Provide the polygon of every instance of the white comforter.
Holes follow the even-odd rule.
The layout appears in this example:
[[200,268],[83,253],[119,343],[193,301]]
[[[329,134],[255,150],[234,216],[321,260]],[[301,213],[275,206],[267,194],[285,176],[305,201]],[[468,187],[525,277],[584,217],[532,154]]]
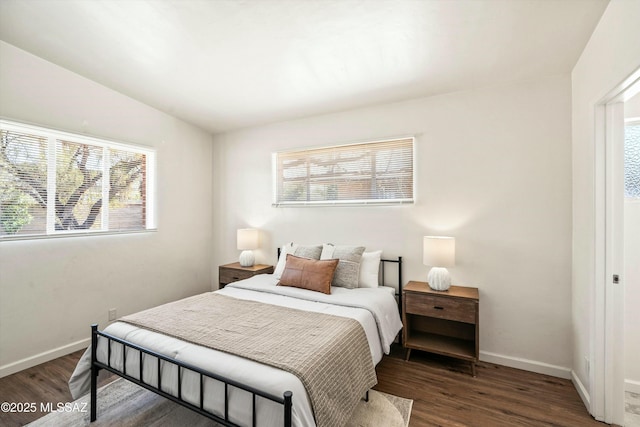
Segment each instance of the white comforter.
[[[332,287],[331,295],[295,288],[276,286],[278,280],[271,275],[258,275],[246,280],[230,284],[218,292],[227,296],[351,318],[360,321],[367,337],[375,365],[381,360],[383,352],[388,353],[391,344],[402,326],[393,292],[389,292],[389,288],[377,288],[348,289]],[[315,426],[312,409],[306,392],[300,380],[290,373],[243,358],[196,345],[120,322],[116,322],[105,328],[106,332],[149,349],[278,396],[289,390],[293,392],[292,420],[295,427]],[[251,425],[251,413],[245,409],[251,407],[251,395],[238,390],[231,390],[229,397],[229,410],[231,422],[242,425]],[[90,349],[86,350],[69,381],[71,393],[75,399],[88,392],[90,383]],[[279,426],[283,425],[282,406],[259,398],[257,408],[258,426]],[[224,405],[221,395],[222,385],[209,381],[205,386],[207,390],[204,401],[206,409],[219,415],[224,414]],[[186,374],[183,378],[182,391],[183,399],[199,405],[199,376]],[[177,369],[163,368],[162,379],[163,390],[177,395]],[[155,359],[145,357],[143,375],[144,381],[156,386],[156,368]],[[139,370],[137,353],[131,355],[127,352],[127,373],[138,378]],[[120,346],[112,344],[112,365],[122,371],[122,351]],[[107,363],[107,341],[100,339],[97,356],[99,361]]]

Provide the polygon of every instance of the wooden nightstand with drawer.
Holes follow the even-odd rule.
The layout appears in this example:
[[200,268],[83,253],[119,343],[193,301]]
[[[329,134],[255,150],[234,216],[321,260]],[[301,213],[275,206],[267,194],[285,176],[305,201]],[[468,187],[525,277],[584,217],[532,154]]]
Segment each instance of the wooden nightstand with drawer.
[[274,272],[274,267],[270,265],[257,264],[250,267],[242,267],[238,262],[220,266],[219,267],[219,289],[224,288],[227,284],[252,277],[259,274],[270,274]]
[[479,358],[479,293],[477,288],[457,286],[452,286],[446,291],[433,291],[426,282],[419,282],[411,281],[403,289],[403,306],[402,310],[403,326],[403,344],[407,351],[406,360],[409,360],[412,349],[425,351],[465,360],[471,363],[472,376],[476,376],[476,364]]

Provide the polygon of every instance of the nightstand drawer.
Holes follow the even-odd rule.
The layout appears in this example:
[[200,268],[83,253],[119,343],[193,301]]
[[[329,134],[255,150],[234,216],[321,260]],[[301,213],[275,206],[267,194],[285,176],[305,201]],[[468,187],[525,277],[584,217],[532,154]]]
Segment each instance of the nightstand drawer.
[[241,280],[247,279],[259,274],[269,274],[273,273],[274,267],[270,265],[257,264],[249,267],[242,267],[238,262],[219,266],[219,288],[223,288],[227,284]]
[[250,271],[235,270],[223,268],[220,268],[219,273],[219,282],[226,284],[245,279],[248,279],[256,274]]
[[411,293],[410,296],[405,298],[405,309],[407,314],[414,314],[442,319],[458,321],[472,324],[476,323],[476,305],[474,301],[465,300],[453,298],[433,296],[416,293]]

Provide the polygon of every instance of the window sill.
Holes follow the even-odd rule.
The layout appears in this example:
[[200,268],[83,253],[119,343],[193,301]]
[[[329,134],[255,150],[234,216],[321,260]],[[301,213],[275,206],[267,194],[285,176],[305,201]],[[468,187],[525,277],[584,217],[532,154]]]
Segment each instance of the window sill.
[[152,229],[121,231],[104,231],[64,232],[48,235],[34,235],[8,236],[0,237],[0,243],[14,241],[35,240],[66,238],[81,237],[96,236],[94,237],[103,236],[128,235],[132,234],[151,233],[157,232],[157,228]]

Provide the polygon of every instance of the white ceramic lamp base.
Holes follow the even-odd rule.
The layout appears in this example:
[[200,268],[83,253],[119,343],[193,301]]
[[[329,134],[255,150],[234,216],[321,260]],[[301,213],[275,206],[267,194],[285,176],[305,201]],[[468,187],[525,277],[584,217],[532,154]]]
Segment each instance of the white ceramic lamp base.
[[451,279],[448,271],[446,268],[438,267],[433,267],[429,272],[427,277],[427,281],[431,289],[438,291],[445,291],[449,289],[451,285]]
[[250,267],[254,265],[255,261],[255,257],[252,251],[250,250],[245,250],[241,252],[239,259],[239,264],[243,267]]

